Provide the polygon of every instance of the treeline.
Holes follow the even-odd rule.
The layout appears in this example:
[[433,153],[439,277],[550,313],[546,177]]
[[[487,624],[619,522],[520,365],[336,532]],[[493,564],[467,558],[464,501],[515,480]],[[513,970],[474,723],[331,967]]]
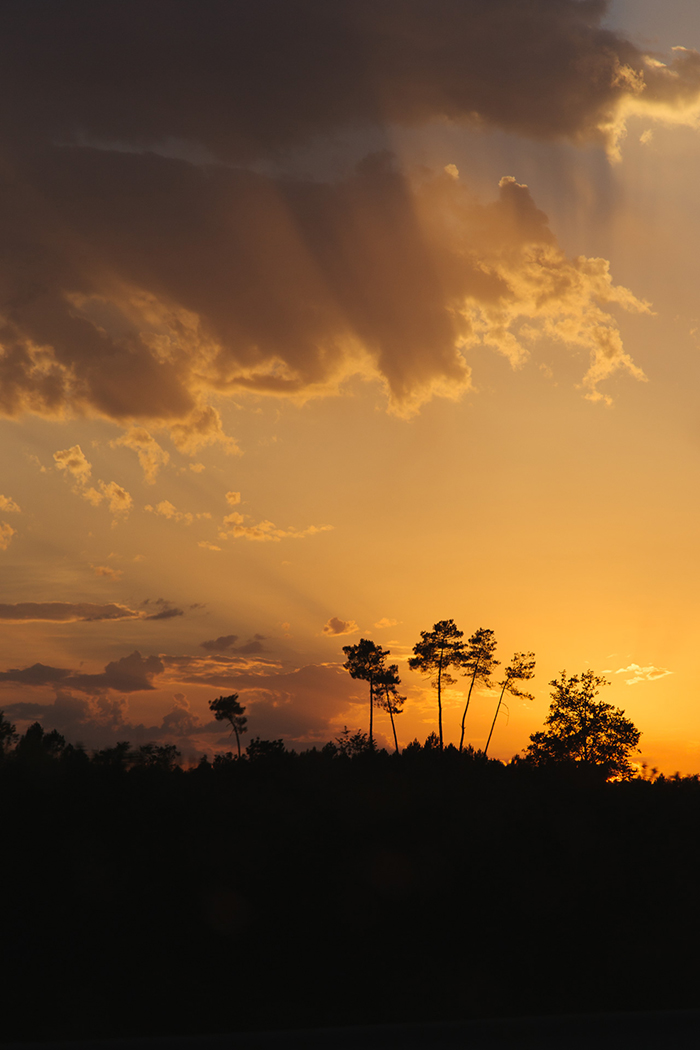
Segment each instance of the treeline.
[[697,993],[700,784],[697,778],[643,778],[606,783],[595,765],[502,763],[466,748],[440,747],[437,736],[396,753],[368,749],[362,734],[347,732],[330,747],[294,754],[275,741],[251,741],[241,761],[234,752],[183,771],[170,753],[119,746],[89,754],[35,729],[14,745],[0,767],[3,857],[0,892],[3,908],[3,1040],[26,1040],[199,1033],[602,1010],[672,1008],[694,1005]]

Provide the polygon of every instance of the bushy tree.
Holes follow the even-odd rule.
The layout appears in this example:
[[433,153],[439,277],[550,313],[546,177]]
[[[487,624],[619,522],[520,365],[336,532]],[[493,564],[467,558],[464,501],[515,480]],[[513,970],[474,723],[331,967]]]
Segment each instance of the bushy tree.
[[222,696],[209,702],[209,707],[217,721],[228,721],[231,727],[231,731],[235,733],[239,759],[241,756],[240,736],[247,731],[247,718],[244,713],[246,708],[240,704],[238,693],[226,697]]
[[462,718],[459,750],[462,752],[465,732],[465,722],[473,689],[477,683],[485,687],[491,687],[490,677],[500,662],[493,657],[497,645],[493,630],[480,628],[469,638],[464,650],[462,662],[465,676],[469,678],[470,683],[466,702]]
[[605,678],[588,669],[579,675],[567,676],[565,671],[550,682],[552,702],[545,723],[546,729],[531,735],[531,742],[525,753],[525,759],[538,765],[554,762],[586,764],[598,767],[606,779],[614,778],[627,779],[634,774],[630,759],[638,744],[641,734],[622,710],[596,698],[601,687],[610,684]]
[[343,651],[347,658],[343,666],[350,674],[353,679],[366,680],[369,685],[370,716],[369,721],[369,747],[373,748],[373,715],[374,699],[383,677],[387,676],[387,669],[385,661],[390,651],[384,650],[370,639],[362,639],[355,645],[344,646]]
[[336,742],[333,746],[337,754],[344,757],[351,758],[367,752],[373,750],[373,746],[370,742],[367,734],[359,730],[352,732],[345,726],[343,732],[336,738]]
[[442,705],[442,688],[452,684],[457,680],[450,674],[450,668],[460,666],[464,657],[465,646],[462,641],[463,633],[456,626],[454,619],[436,622],[431,631],[421,631],[421,640],[413,647],[414,656],[408,660],[409,667],[429,677],[437,693],[438,711],[439,746],[443,748]]
[[504,678],[498,683],[501,688],[499,699],[491,728],[484,750],[486,756],[502,703],[505,692],[517,697],[530,700],[534,699],[533,695],[520,689],[517,682],[533,679],[535,672],[535,657],[533,652],[516,652],[510,663],[506,668]]

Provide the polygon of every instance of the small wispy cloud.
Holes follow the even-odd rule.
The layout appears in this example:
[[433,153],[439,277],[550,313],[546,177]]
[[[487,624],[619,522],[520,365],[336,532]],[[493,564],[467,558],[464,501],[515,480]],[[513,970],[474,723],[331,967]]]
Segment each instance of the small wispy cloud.
[[328,525],[316,526],[312,525],[300,530],[291,526],[286,529],[280,528],[267,519],[258,523],[249,525],[243,524],[248,516],[234,512],[224,518],[224,526],[228,528],[227,532],[221,531],[218,536],[223,540],[232,537],[236,539],[240,538],[260,542],[279,542],[286,538],[299,539],[323,532],[332,530],[334,526]]
[[99,565],[97,566],[92,566],[95,576],[102,577],[115,581],[119,580],[123,574],[123,570],[116,569],[106,566]]
[[642,666],[635,663],[631,663],[626,667],[615,670],[609,669],[603,673],[619,675],[620,674],[630,674],[630,678],[625,679],[626,685],[632,685],[647,681],[655,681],[674,673],[666,668],[659,668],[653,665]]

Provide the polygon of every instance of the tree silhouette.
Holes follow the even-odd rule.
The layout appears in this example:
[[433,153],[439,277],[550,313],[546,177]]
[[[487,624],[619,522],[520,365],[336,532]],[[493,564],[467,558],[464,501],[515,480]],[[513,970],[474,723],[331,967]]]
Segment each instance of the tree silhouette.
[[504,695],[506,691],[514,696],[526,699],[533,700],[532,694],[522,691],[517,687],[516,682],[533,679],[535,671],[535,657],[533,652],[523,653],[515,652],[510,664],[506,667],[504,679],[498,683],[501,687],[501,692],[490,732],[484,750],[486,756]]
[[399,749],[395,724],[394,716],[402,713],[406,697],[399,695],[397,686],[401,683],[398,673],[398,665],[394,664],[388,667],[376,686],[376,693],[378,705],[390,715],[391,722],[395,745],[396,753],[399,753]]
[[548,728],[531,735],[525,758],[537,765],[558,762],[584,763],[600,767],[607,780],[612,777],[627,779],[634,773],[629,759],[632,752],[637,749],[640,733],[622,710],[595,698],[601,687],[610,684],[605,678],[589,670],[569,678],[563,670],[559,678],[550,681],[552,702],[545,724]]
[[222,696],[209,702],[209,707],[217,721],[228,721],[231,726],[231,731],[235,733],[239,760],[241,755],[240,735],[247,731],[247,718],[244,714],[245,708],[240,704],[238,694],[236,693],[226,697]]
[[429,677],[433,686],[437,690],[438,712],[439,746],[443,748],[442,707],[442,688],[454,683],[456,679],[449,673],[449,667],[462,665],[465,644],[461,641],[464,633],[457,628],[453,619],[436,622],[432,631],[421,631],[421,641],[414,646],[414,656],[408,660],[409,667]]
[[342,647],[347,659],[343,666],[350,674],[353,679],[366,680],[369,684],[370,696],[369,747],[373,748],[373,706],[375,695],[383,676],[387,674],[385,660],[390,651],[384,650],[369,639],[361,639],[358,644]]
[[121,741],[110,747],[95,751],[92,756],[92,760],[95,765],[109,768],[113,770],[126,770],[129,761],[131,757],[131,744],[127,741]]
[[152,742],[140,746],[133,756],[134,763],[138,767],[149,769],[157,769],[170,773],[176,766],[180,757],[181,753],[175,744],[158,745]]
[[461,734],[459,748],[462,752],[465,730],[465,722],[474,685],[478,682],[487,687],[491,686],[490,677],[500,662],[494,658],[494,652],[497,644],[492,630],[480,628],[469,638],[465,648],[462,665],[465,669],[463,674],[470,678],[470,684],[461,724]]
[[343,731],[336,739],[336,744],[325,745],[326,747],[333,748],[333,752],[345,757],[351,758],[365,753],[370,749],[370,745],[368,735],[360,730],[353,733],[345,726]]
[[16,755],[19,760],[33,764],[40,763],[46,763],[60,756],[66,745],[65,739],[57,730],[45,731],[39,722],[35,722],[28,728],[17,744]]
[[4,718],[4,711],[0,711],[0,759],[4,756],[17,738],[16,727]]

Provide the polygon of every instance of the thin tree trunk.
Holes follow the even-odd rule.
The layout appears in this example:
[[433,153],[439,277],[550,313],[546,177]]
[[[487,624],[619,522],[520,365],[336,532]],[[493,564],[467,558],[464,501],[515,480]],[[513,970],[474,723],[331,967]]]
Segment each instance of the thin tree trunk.
[[240,737],[237,727],[233,726],[236,737],[238,753],[238,757],[240,760],[241,754]]
[[372,749],[373,741],[373,684],[370,679],[370,711],[369,734],[369,738],[370,750]]
[[441,682],[443,653],[441,652],[438,670],[437,690],[438,694],[438,704],[439,726],[439,744],[441,751],[443,748],[443,737],[442,716],[441,693]]
[[508,683],[507,679],[503,686],[492,725],[486,745],[484,749],[484,755],[486,755],[495,726],[505,690]]
[[463,743],[465,731],[465,722],[472,692],[479,666],[479,659],[477,659],[477,663],[475,669],[471,682],[461,724],[461,735],[459,748],[460,754],[463,749]]
[[399,753],[399,748],[397,738],[392,708],[389,700],[389,710],[391,721],[394,738],[395,743],[396,753]]

